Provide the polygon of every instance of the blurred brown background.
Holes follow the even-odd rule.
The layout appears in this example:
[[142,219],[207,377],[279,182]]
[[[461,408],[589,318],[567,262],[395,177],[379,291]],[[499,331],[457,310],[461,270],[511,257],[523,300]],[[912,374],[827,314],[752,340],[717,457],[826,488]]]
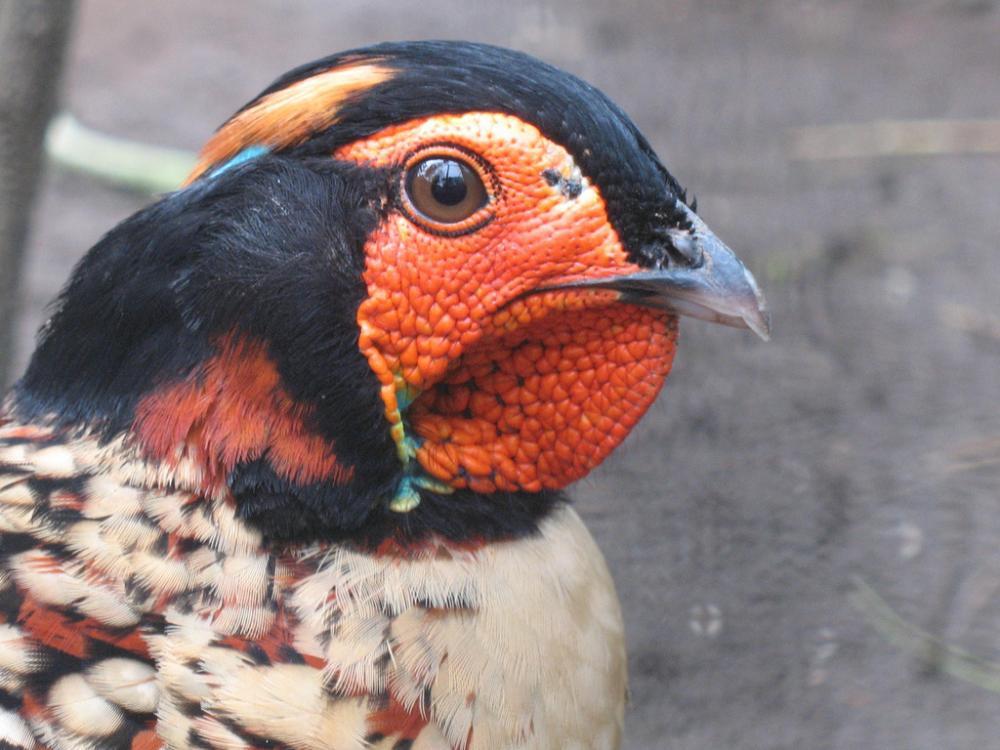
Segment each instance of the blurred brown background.
[[[686,320],[680,356],[664,395],[626,445],[574,493],[619,582],[628,626],[632,694],[626,748],[716,749],[1000,748],[1000,126],[1000,3],[990,0],[847,2],[482,2],[186,0],[155,4],[112,0],[81,0],[66,69],[63,106],[91,128],[143,142],[195,149],[227,115],[288,67],[341,49],[386,39],[469,38],[520,48],[574,72],[605,90],[631,114],[674,174],[698,196],[702,216],[751,266],[767,293],[774,317],[774,339],[766,346],[741,333]],[[148,200],[54,166],[46,172],[31,234],[16,370],[22,368],[45,310],[77,259],[102,233]],[[815,130],[843,122],[858,128]]]

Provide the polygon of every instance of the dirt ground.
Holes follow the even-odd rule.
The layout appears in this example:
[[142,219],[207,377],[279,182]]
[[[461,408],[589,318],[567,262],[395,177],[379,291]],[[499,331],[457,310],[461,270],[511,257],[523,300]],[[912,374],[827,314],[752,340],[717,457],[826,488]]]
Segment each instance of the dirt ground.
[[[446,2],[190,0],[156,4],[109,0],[83,0],[66,88],[67,107],[89,126],[154,143],[194,148],[233,110],[286,68],[336,50],[389,38],[470,38],[522,48],[595,82],[630,112],[682,183],[696,193],[705,220],[755,269],[773,308],[774,338],[767,346],[740,332],[686,321],[679,359],[663,397],[621,450],[574,493],[616,576],[628,624],[632,695],[626,747],[703,750],[1000,748],[1000,296],[1000,154],[824,160],[790,159],[791,128],[900,118],[1000,118],[1000,4],[992,1],[722,2],[550,3]],[[49,170],[33,235],[22,335],[22,364],[44,310],[76,259],[107,229],[144,202],[76,175]]]

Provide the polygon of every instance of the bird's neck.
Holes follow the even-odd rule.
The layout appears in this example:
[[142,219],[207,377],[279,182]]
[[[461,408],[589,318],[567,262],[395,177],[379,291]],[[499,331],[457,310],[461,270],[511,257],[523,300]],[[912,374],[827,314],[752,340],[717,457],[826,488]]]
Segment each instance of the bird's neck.
[[318,539],[350,542],[367,549],[402,552],[422,546],[430,538],[470,545],[534,534],[539,521],[564,499],[558,492],[481,494],[468,490],[440,494],[420,487],[420,503],[402,514],[392,504],[406,478],[382,414],[348,391],[346,382],[319,397],[303,398],[299,388],[284,376],[280,355],[262,341],[234,333],[214,342],[201,362],[172,377],[150,373],[148,379],[153,384],[122,417],[97,409],[90,420],[60,409],[43,410],[51,401],[42,399],[33,379],[27,377],[15,391],[7,410],[21,419],[48,423],[67,431],[94,435],[115,450],[110,454],[152,482],[236,504],[238,515],[268,538],[302,543]]

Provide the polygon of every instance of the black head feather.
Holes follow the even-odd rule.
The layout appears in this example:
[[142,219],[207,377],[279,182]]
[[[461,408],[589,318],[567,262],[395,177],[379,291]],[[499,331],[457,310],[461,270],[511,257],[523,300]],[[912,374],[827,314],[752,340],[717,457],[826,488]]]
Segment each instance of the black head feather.
[[521,52],[483,44],[451,41],[392,42],[343,52],[294,69],[277,80],[243,108],[249,108],[265,96],[321,72],[346,65],[368,62],[383,64],[395,71],[388,79],[347,99],[337,110],[336,123],[292,150],[302,154],[321,155],[395,124],[435,114],[477,111],[494,111],[513,115],[538,127],[544,135],[568,150],[584,174],[597,186],[608,207],[609,216],[633,262],[643,266],[653,266],[667,250],[664,227],[688,228],[686,215],[675,203],[687,201],[685,192],[660,161],[650,145],[628,116],[598,89],[568,73]]

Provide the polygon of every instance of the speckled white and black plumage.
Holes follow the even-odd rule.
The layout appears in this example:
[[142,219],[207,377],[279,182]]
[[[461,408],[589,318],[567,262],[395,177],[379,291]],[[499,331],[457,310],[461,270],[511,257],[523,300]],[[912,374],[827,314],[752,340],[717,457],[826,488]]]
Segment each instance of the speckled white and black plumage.
[[0,714],[0,739],[6,747],[114,748],[193,747],[423,748],[480,747],[615,747],[621,731],[625,696],[624,630],[609,574],[591,538],[571,509],[563,507],[543,522],[539,536],[472,549],[443,541],[429,541],[406,560],[318,544],[276,550],[234,515],[231,503],[183,489],[198,471],[181,463],[166,478],[122,446],[10,422],[0,428],[0,548],[4,557],[0,666],[5,702]]

